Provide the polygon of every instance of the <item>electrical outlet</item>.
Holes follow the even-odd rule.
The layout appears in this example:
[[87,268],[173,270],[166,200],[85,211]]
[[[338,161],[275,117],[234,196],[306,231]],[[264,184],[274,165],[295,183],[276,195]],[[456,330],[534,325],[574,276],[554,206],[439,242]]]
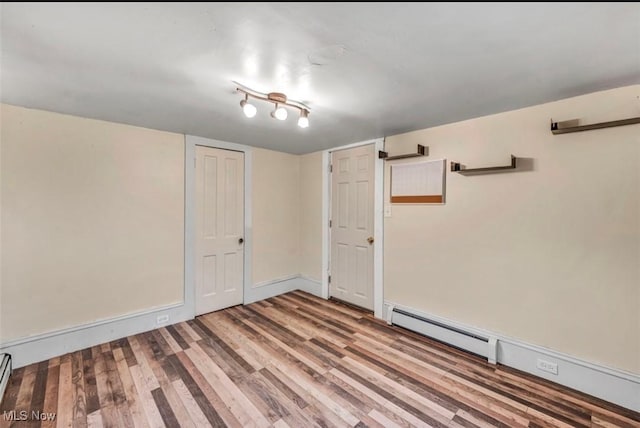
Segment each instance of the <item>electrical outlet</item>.
[[167,314],[165,315],[161,315],[157,316],[157,323],[158,325],[165,324],[169,322],[169,315]]
[[538,369],[552,374],[557,375],[558,373],[558,367],[557,363],[553,363],[545,360],[538,359],[536,365]]

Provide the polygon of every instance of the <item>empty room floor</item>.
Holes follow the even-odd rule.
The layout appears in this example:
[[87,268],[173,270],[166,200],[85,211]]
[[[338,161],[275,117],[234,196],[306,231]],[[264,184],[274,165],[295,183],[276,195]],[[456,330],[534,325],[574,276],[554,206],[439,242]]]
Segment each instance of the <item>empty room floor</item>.
[[[555,426],[564,427],[618,426],[625,427],[640,426],[639,414],[500,365],[494,367],[482,359],[397,327],[390,327],[363,311],[301,292],[292,292],[260,302],[231,308],[199,317],[193,320],[104,344],[15,370],[0,409],[0,426],[177,426],[290,427],[325,426],[394,427],[398,426],[481,427]],[[1,415],[12,410],[56,413],[55,421],[27,423],[6,420]]]

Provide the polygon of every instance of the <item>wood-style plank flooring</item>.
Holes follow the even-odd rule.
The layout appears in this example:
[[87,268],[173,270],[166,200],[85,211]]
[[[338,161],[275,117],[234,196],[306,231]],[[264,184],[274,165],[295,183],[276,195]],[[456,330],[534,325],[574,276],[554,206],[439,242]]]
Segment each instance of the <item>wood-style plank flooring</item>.
[[[202,316],[197,319],[97,346],[15,370],[0,409],[0,426],[59,427],[75,426],[118,427],[204,427],[208,426],[257,427],[397,427],[420,426],[447,427],[593,427],[640,427],[639,414],[502,366],[492,366],[482,359],[396,327],[390,327],[365,312],[335,302],[322,300],[302,292],[293,292],[246,306],[239,306]],[[56,413],[55,421],[6,421],[10,410]]]

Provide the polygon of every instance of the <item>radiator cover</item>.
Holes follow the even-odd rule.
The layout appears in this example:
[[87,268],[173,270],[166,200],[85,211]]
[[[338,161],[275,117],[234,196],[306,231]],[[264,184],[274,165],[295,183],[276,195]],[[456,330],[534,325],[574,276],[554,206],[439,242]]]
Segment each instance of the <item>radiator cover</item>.
[[387,319],[388,323],[399,326],[445,343],[455,347],[475,354],[484,357],[492,364],[496,364],[497,358],[497,339],[492,337],[486,337],[445,323],[437,320],[431,319],[402,308],[391,306],[389,312]]

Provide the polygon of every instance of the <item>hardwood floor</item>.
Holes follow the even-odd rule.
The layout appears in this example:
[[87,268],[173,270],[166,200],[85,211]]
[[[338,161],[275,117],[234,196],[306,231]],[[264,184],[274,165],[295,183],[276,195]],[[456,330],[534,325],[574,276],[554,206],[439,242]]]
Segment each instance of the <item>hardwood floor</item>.
[[[246,306],[239,306],[203,316],[194,320],[104,344],[15,370],[0,409],[0,427],[16,426],[43,427],[65,426],[144,427],[169,426],[298,427],[363,426],[380,427],[430,426],[439,427],[543,427],[640,426],[639,414],[502,366],[492,366],[482,359],[396,327],[390,327],[365,312],[334,302],[322,300],[302,292],[293,292]],[[54,421],[9,421],[12,409],[18,417],[23,410],[57,414]]]

